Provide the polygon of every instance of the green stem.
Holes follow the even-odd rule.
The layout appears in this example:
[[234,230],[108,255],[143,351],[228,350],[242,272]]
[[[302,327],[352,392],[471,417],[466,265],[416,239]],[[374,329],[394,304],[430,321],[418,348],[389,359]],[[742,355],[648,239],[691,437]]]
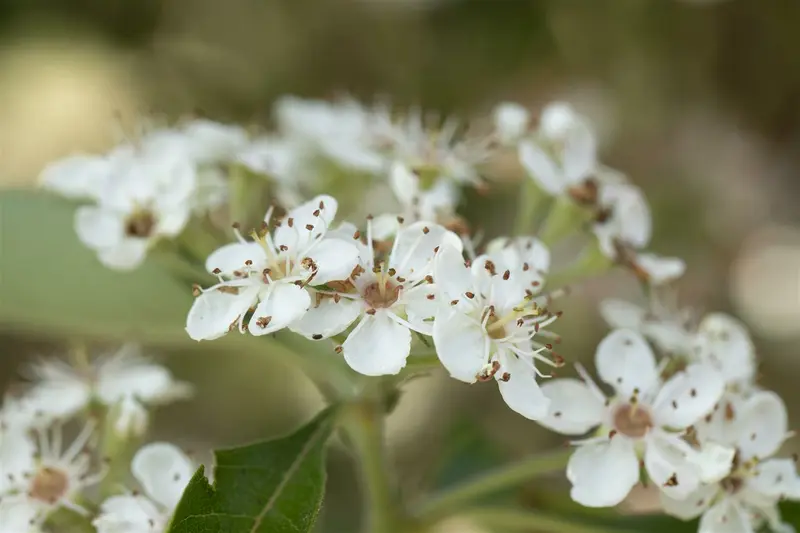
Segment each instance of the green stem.
[[496,508],[483,508],[468,512],[465,516],[479,523],[499,531],[534,531],[568,533],[621,533],[619,529],[615,529],[584,523],[571,519],[531,510]]
[[360,401],[349,405],[343,409],[341,426],[358,462],[358,467],[361,480],[361,490],[364,503],[364,517],[361,529],[367,533],[397,533],[401,525],[401,512],[397,505],[397,495],[390,477],[385,451],[384,432],[384,409],[381,401],[366,397]]
[[420,508],[418,514],[425,522],[437,521],[442,518],[457,512],[466,505],[485,496],[513,487],[523,484],[538,476],[563,470],[572,450],[558,450],[534,456],[491,470],[440,494],[429,498]]
[[514,234],[520,236],[529,235],[533,233],[537,216],[541,207],[545,206],[547,201],[550,200],[546,193],[541,190],[532,179],[525,177],[522,181],[518,195],[518,201],[514,226]]

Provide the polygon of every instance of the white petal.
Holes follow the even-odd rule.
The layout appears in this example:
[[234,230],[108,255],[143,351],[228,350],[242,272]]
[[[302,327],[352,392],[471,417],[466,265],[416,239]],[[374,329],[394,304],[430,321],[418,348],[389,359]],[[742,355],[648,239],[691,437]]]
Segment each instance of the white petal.
[[324,338],[329,338],[342,332],[354,322],[360,315],[363,308],[362,303],[358,300],[343,298],[337,303],[330,296],[321,299],[317,306],[313,306],[298,320],[290,325],[290,330],[311,339],[320,335]]
[[[405,307],[406,318],[415,331],[427,335],[432,335],[433,322],[433,318],[437,313],[441,306],[442,302],[436,299],[436,286],[426,283],[424,283],[409,290],[402,292],[399,301],[401,305]],[[427,298],[431,295],[435,296],[433,300]]]
[[[283,245],[288,247],[290,251],[298,253],[319,235],[324,235],[334,220],[338,207],[337,201],[332,197],[325,195],[320,195],[288,212],[282,224],[274,231],[274,240],[277,246]],[[287,222],[292,218],[292,226]],[[314,226],[309,231],[306,226]],[[313,215],[319,210],[319,216]]]
[[516,103],[510,102],[503,102],[496,106],[493,115],[495,129],[500,139],[503,144],[511,144],[515,142],[524,135],[527,129],[530,118],[529,112],[522,106]]
[[533,142],[521,142],[518,149],[520,161],[527,173],[543,190],[552,195],[557,195],[563,193],[566,189],[567,183],[564,177],[550,156],[541,148]]
[[150,533],[165,525],[164,517],[150,500],[142,496],[134,496],[124,495],[110,497],[101,504],[100,513],[92,523],[99,533]]
[[434,278],[441,302],[448,303],[454,300],[463,300],[467,292],[476,292],[470,268],[466,266],[461,250],[449,245],[444,245],[436,255],[434,263]]
[[127,396],[134,397],[146,402],[158,400],[170,395],[170,390],[180,385],[174,381],[170,372],[166,367],[141,360],[125,360],[125,352],[119,352],[117,359],[112,359],[108,363],[100,365],[97,378],[96,393],[102,402],[109,404],[113,403]]
[[635,389],[644,392],[649,391],[657,383],[658,377],[656,366],[655,357],[649,345],[641,335],[632,330],[619,329],[613,331],[602,340],[598,346],[595,356],[595,362],[598,374],[602,380],[614,387],[617,393],[624,396],[632,395]]
[[[538,383],[536,372],[516,355],[499,353],[498,358],[501,364],[499,371],[495,374],[501,395],[508,406],[517,413],[531,420],[539,420],[547,416],[550,406],[550,399],[545,396]],[[508,372],[509,378],[506,382],[500,378]]]
[[672,434],[663,434],[655,432],[648,435],[644,461],[649,479],[663,492],[676,499],[684,499],[700,487],[699,469],[687,459],[692,452],[691,447],[684,441]]
[[111,166],[105,158],[93,156],[80,155],[69,157],[50,164],[43,170],[40,179],[41,185],[45,188],[58,193],[68,198],[77,198],[96,197],[110,174]]
[[699,516],[708,508],[719,489],[717,485],[706,485],[700,487],[689,495],[684,499],[676,499],[668,495],[664,492],[660,490],[660,500],[663,509],[666,514],[685,520],[690,520]]
[[746,512],[732,498],[724,498],[704,513],[700,521],[698,533],[754,533],[754,529]]
[[790,459],[771,459],[759,463],[756,470],[757,474],[753,477],[747,480],[747,487],[776,500],[784,499],[796,500],[800,499],[800,478],[797,471],[796,463]]
[[433,339],[437,354],[443,365],[453,378],[469,383],[476,382],[476,376],[488,362],[488,347],[484,329],[476,320],[454,309],[442,308],[435,318],[433,326]]
[[149,497],[171,510],[175,508],[185,488],[195,471],[195,466],[181,450],[172,444],[156,442],[146,445],[137,452],[132,461],[131,472]]
[[275,332],[288,326],[303,317],[311,305],[311,298],[307,290],[292,283],[283,283],[277,282],[267,297],[258,304],[248,325],[248,330],[251,334],[259,336]]
[[711,412],[721,397],[725,388],[725,384],[720,373],[708,365],[698,364],[692,364],[683,371],[679,372],[669,379],[662,387],[652,405],[654,412],[654,422],[658,425],[678,429],[683,429],[693,424]]
[[641,248],[647,245],[651,237],[652,229],[652,222],[650,210],[643,194],[639,188],[626,183],[602,183],[600,189],[599,204],[611,209],[611,217],[601,225],[607,228],[611,236],[635,248]]
[[738,437],[737,442],[742,459],[746,460],[753,457],[766,458],[774,454],[788,437],[788,418],[785,404],[778,395],[770,391],[761,391],[748,398],[744,404],[734,415]]
[[659,348],[664,351],[670,353],[682,353],[686,351],[687,347],[691,345],[691,334],[682,324],[676,321],[657,321],[643,323],[640,329],[641,333],[655,344]]
[[0,502],[0,533],[38,533],[41,531],[39,527],[34,525],[41,514],[41,507],[34,502],[24,498],[18,497],[4,497]]
[[411,334],[409,329],[393,320],[385,310],[378,310],[374,316],[367,315],[350,334],[342,346],[344,357],[349,366],[359,373],[370,376],[389,375],[397,374],[406,364],[406,360],[410,352]]
[[623,300],[615,299],[607,299],[600,302],[599,308],[600,314],[610,327],[615,328],[623,328],[639,330],[644,320],[646,313],[644,309],[632,303]]
[[722,372],[727,382],[748,381],[754,377],[756,368],[755,361],[755,349],[748,332],[742,323],[730,316],[720,313],[713,313],[705,317],[698,328],[698,334],[695,340],[695,354],[702,360],[710,362]]
[[111,418],[115,435],[121,439],[127,439],[133,437],[140,437],[144,435],[149,423],[149,414],[146,408],[137,400],[130,396],[126,396],[114,405],[110,411],[108,416]]
[[144,260],[150,244],[149,240],[134,238],[125,238],[112,247],[102,249],[98,251],[98,259],[105,265],[110,268],[120,270],[130,270],[139,266]]
[[672,282],[681,277],[685,274],[686,264],[682,259],[673,257],[663,257],[647,253],[637,255],[635,261],[638,267],[642,269],[647,273],[649,283],[656,286]]
[[559,101],[555,101],[548,104],[542,111],[539,126],[541,132],[546,138],[559,141],[563,139],[576,124],[583,119],[575,111],[569,103]]
[[567,467],[567,476],[572,484],[571,495],[573,500],[587,507],[612,507],[622,502],[639,480],[639,463],[631,440],[618,435],[609,441],[590,443],[578,447],[570,458]]
[[122,217],[117,213],[93,206],[82,206],[75,213],[75,230],[81,242],[94,249],[100,249],[115,246],[122,240],[124,234],[123,221]]
[[41,382],[28,391],[25,397],[31,408],[48,420],[69,418],[85,408],[90,401],[91,393],[89,384],[76,377],[72,379],[64,379]]
[[405,206],[411,206],[414,200],[419,194],[419,180],[403,163],[395,162],[392,166],[389,176],[389,182],[393,192],[398,201]]
[[389,260],[389,266],[396,269],[397,274],[410,280],[417,280],[421,279],[430,272],[436,249],[448,244],[460,251],[463,250],[463,241],[454,233],[437,224],[422,222],[417,222],[399,231],[395,239],[394,245]]
[[598,398],[592,390],[582,381],[572,378],[561,378],[544,381],[541,386],[542,393],[551,401],[548,416],[538,421],[542,425],[559,433],[571,435],[581,435],[598,426],[603,422],[606,410],[603,398]]
[[579,122],[571,129],[564,141],[563,156],[562,164],[566,181],[571,185],[576,185],[592,175],[597,164],[596,157],[596,140],[590,128],[586,124]]
[[736,451],[734,447],[721,445],[711,441],[702,442],[701,449],[688,455],[688,460],[697,467],[699,477],[702,483],[714,484],[728,476],[732,469]]
[[551,259],[549,249],[538,239],[531,237],[520,237],[510,238],[501,237],[491,240],[486,248],[487,252],[495,261],[503,264],[505,268],[516,270],[522,268],[527,262],[528,270],[531,274],[538,273],[545,273],[549,270]]
[[216,290],[206,291],[196,298],[187,316],[186,331],[193,340],[212,340],[223,336],[229,331],[231,324],[235,323],[255,302],[259,291],[258,287],[241,287],[238,294],[232,294]]
[[374,241],[378,241],[391,240],[397,233],[401,226],[398,220],[398,215],[392,214],[383,214],[375,217],[372,221],[372,236]]
[[204,119],[198,119],[192,121],[184,126],[183,131],[190,141],[191,152],[189,155],[196,161],[202,163],[223,160],[230,158],[237,152],[246,146],[248,142],[247,132],[242,127],[223,124]]
[[312,280],[311,285],[321,285],[330,281],[347,279],[359,262],[359,248],[354,244],[345,240],[326,238],[314,246],[308,255],[313,259],[316,265],[317,273]]
[[174,237],[180,234],[183,230],[191,215],[191,204],[187,203],[165,212],[159,212],[157,222],[154,232],[154,234],[169,237]]
[[250,261],[254,264],[250,267],[256,270],[260,270],[262,265],[266,262],[265,252],[261,245],[255,242],[241,243],[238,242],[225,245],[212,252],[208,257],[205,263],[205,268],[210,273],[214,273],[218,268],[221,274],[230,275],[235,271],[245,269],[245,261]]
[[13,489],[19,489],[27,483],[27,479],[23,475],[32,471],[36,463],[37,447],[27,433],[27,427],[0,427],[0,494],[6,493]]

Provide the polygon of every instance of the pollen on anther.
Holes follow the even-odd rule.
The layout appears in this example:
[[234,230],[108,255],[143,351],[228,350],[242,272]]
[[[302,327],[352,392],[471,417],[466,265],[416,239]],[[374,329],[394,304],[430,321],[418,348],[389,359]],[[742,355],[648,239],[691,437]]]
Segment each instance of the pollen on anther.
[[466,297],[470,299],[472,299],[476,296],[475,295],[473,292],[467,291],[465,294]]
[[433,300],[435,299],[435,295],[433,294],[427,294],[426,297],[429,300]]
[[426,226],[422,228],[423,235],[424,234],[428,234],[430,231],[429,227]]
[[510,277],[510,272],[511,271],[507,270],[503,273],[503,275],[502,279],[504,280],[508,280]]
[[691,397],[695,397],[697,396],[697,392],[696,389],[691,389],[690,394]]
[[343,347],[340,345],[339,345],[335,347],[334,350],[337,353],[341,353],[343,351]]
[[450,302],[451,307],[452,306],[457,305],[459,301],[458,299],[455,299]]
[[251,266],[253,263],[253,261],[249,259],[248,259],[243,263],[247,266]]
[[308,231],[312,231],[314,228],[315,227],[311,224],[307,224],[305,227]]
[[426,275],[425,278],[424,278],[427,283],[432,284],[434,281],[433,277],[430,275]]
[[212,271],[213,274],[217,275],[221,273],[221,269],[219,268],[214,268]]
[[313,340],[321,340],[323,337],[323,335],[319,334],[313,334],[312,337]]
[[530,268],[529,264],[526,262],[524,263],[523,264],[523,268],[522,266],[523,271],[528,271]]
[[608,437],[609,439],[613,439],[613,437],[617,434],[617,430],[613,429],[609,431]]
[[403,224],[405,220],[404,217],[400,216],[397,216],[397,219],[398,223]]
[[376,310],[373,308],[369,309],[364,312],[369,315],[374,315],[376,314]]
[[316,210],[311,214],[315,217],[318,217],[320,214],[320,210],[318,209]]
[[360,239],[361,235],[361,232],[357,230],[356,230],[353,235],[353,239],[357,240]]
[[294,223],[294,218],[290,217],[289,217],[287,221],[287,223],[290,228],[293,227]]
[[288,246],[286,245],[280,245],[279,248],[280,251],[284,252],[288,250]]
[[324,201],[321,200],[319,203],[319,209],[323,209],[325,208]]

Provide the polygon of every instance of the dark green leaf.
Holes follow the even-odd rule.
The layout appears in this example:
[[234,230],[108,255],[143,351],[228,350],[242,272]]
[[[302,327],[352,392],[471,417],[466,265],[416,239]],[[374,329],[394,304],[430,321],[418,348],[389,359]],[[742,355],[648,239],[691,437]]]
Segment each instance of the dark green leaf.
[[334,410],[328,409],[294,433],[286,437],[237,448],[216,451],[215,484],[210,486],[201,467],[190,481],[177,508],[168,533],[301,533],[311,531],[321,506],[325,480],[324,455],[326,442],[332,430]]

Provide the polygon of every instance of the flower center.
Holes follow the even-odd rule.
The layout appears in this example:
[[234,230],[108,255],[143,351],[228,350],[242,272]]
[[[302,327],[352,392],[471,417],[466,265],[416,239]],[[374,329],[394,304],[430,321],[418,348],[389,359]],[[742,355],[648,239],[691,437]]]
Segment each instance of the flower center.
[[154,230],[157,222],[154,214],[147,210],[141,210],[135,212],[129,216],[125,222],[125,234],[130,237],[146,238],[150,236]]
[[723,479],[720,483],[721,489],[728,493],[732,495],[736,494],[743,488],[745,483],[743,478],[736,475],[732,475],[728,477]]
[[30,496],[35,499],[52,504],[65,496],[69,485],[69,477],[62,471],[49,467],[45,467],[38,471],[31,484],[30,491]]
[[364,301],[373,308],[388,308],[395,304],[398,300],[400,291],[402,287],[393,283],[390,279],[374,282],[366,287],[363,292]]
[[501,319],[492,313],[487,319],[486,324],[486,330],[489,337],[495,340],[499,340],[504,339],[507,335],[505,328],[506,321],[501,321]]
[[620,433],[633,438],[640,438],[646,435],[648,431],[653,425],[650,413],[644,408],[635,404],[624,404],[618,408],[614,414],[613,419],[615,429]]

